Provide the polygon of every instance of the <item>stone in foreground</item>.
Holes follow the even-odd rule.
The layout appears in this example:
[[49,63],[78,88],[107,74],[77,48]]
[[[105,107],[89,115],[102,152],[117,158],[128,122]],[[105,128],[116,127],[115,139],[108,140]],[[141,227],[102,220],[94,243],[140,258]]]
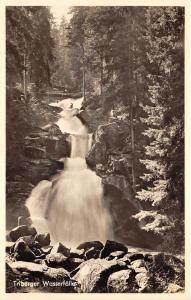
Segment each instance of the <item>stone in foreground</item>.
[[127,254],[128,248],[123,244],[118,242],[107,240],[105,245],[100,254],[100,258],[105,258],[109,256],[112,252],[121,251],[123,251],[125,256],[126,252]]
[[79,286],[76,288],[78,292],[88,293],[101,292],[107,292],[107,281],[109,276],[114,272],[124,269],[126,269],[126,265],[124,262],[112,261],[106,261],[108,260],[97,258],[99,259],[91,259],[81,264],[78,269],[71,273],[71,277],[75,272],[76,273],[73,278],[75,280],[78,282]]
[[18,238],[25,236],[35,236],[37,233],[36,229],[33,226],[21,225],[19,226],[18,226],[11,230],[9,236],[10,234],[10,237],[13,242],[17,241]]
[[123,270],[116,272],[115,272],[109,276],[107,284],[107,289],[109,293],[125,293],[130,292],[128,293],[136,292],[137,290],[137,286],[135,280],[134,281],[135,274],[132,270],[128,269],[127,270]]

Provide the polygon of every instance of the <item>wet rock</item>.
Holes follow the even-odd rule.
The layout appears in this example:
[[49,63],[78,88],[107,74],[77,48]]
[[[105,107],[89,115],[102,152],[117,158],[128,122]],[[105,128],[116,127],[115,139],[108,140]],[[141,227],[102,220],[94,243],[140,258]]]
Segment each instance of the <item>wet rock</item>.
[[104,247],[102,243],[98,241],[91,241],[89,242],[85,242],[81,244],[76,248],[82,250],[83,249],[85,252],[85,257],[88,259],[94,258],[98,258],[100,253],[100,252],[103,248]]
[[31,138],[32,139],[38,138],[46,136],[48,136],[48,132],[42,128],[40,127],[35,126],[35,127],[32,128],[32,133],[31,131],[30,135],[25,137],[25,140],[27,140]]
[[39,243],[41,247],[49,246],[50,244],[50,234],[48,233],[45,233],[41,234],[37,234],[35,238],[35,240]]
[[85,254],[86,258],[89,259],[94,258],[98,258],[100,254],[100,250],[93,247],[89,249],[88,249]]
[[27,262],[19,261],[17,262],[9,263],[9,267],[12,271],[16,273],[16,274],[26,272],[32,274],[41,275],[43,274],[48,277],[54,279],[58,278],[58,276],[62,276],[64,278],[69,278],[69,273],[65,270],[62,268],[54,269],[56,268],[50,268],[47,266],[43,264],[38,264],[30,262]]
[[21,240],[25,242],[27,246],[31,247],[30,248],[34,246],[35,242],[35,236],[30,235],[28,236],[23,236],[20,238],[15,242],[14,250],[15,252],[15,246],[17,245],[17,241],[18,242]]
[[22,176],[21,178],[21,181],[8,181],[7,184],[6,191],[8,196],[13,196],[11,195],[26,193],[30,193],[31,189],[35,186],[34,185],[28,182],[22,180]]
[[106,145],[102,142],[98,142],[95,144],[93,144],[86,158],[87,163],[91,168],[95,170],[97,166],[102,165],[103,165],[103,171],[104,169],[106,173],[106,169],[104,167],[105,163],[106,163],[108,158],[107,154],[107,150]]
[[22,169],[20,171],[27,181],[31,182],[32,183],[35,185],[39,183],[39,181],[46,180],[48,180],[60,170],[63,170],[64,166],[64,163],[60,161],[58,161],[51,159],[31,159],[28,161],[23,162],[22,167]]
[[36,159],[40,159],[44,158],[58,160],[62,157],[66,157],[70,155],[71,148],[68,139],[68,134],[63,134],[58,126],[58,125],[50,123],[43,127],[42,131],[34,135],[33,133],[26,137],[25,139],[24,148],[26,156],[30,158]]
[[125,263],[121,262],[113,261],[108,261],[104,259],[91,259],[87,261],[86,261],[79,266],[79,267],[70,274],[74,277],[72,278],[77,281],[79,285],[76,289],[79,292],[87,293],[96,292],[106,292],[107,290],[107,282],[108,278],[112,273],[126,268],[126,267]]
[[[12,263],[6,265],[8,265],[6,273],[6,292],[29,292],[29,289],[24,287],[25,288],[15,287],[13,281],[18,279],[30,284],[32,282],[36,284],[35,286],[39,287],[35,291],[42,292],[56,292],[54,293],[62,292],[66,292],[68,293],[75,292],[74,287],[78,284],[73,280],[71,280],[69,273],[63,268],[52,268],[42,264],[21,262]],[[41,281],[49,282],[49,286],[44,286]],[[33,288],[31,291],[34,292]]]
[[84,258],[84,256],[85,250],[83,249],[71,249],[70,252],[70,258]]
[[34,159],[45,158],[46,158],[46,149],[41,147],[30,146],[26,146],[24,149],[24,154],[25,152],[26,157]]
[[41,248],[42,251],[45,255],[50,254],[51,250],[52,250],[53,246],[46,246]]
[[58,242],[59,243],[56,243],[53,247],[51,251],[51,254],[55,254],[60,253],[64,255],[65,257],[69,257],[70,255],[70,249],[64,246],[62,243]]
[[109,276],[107,284],[107,289],[109,293],[127,293],[125,292],[131,293],[136,292],[137,287],[135,282],[134,279],[134,275],[132,271],[132,270],[127,269],[129,270],[123,270],[116,272],[115,272]]
[[143,270],[147,270],[145,268],[146,264],[144,260],[138,259],[140,260],[135,260],[131,262],[131,266],[135,271],[135,272],[139,273],[137,272],[143,272]]
[[126,246],[118,242],[107,240],[105,245],[100,254],[100,258],[105,258],[109,256],[112,252],[119,251],[123,251],[124,255],[127,253],[128,249]]
[[50,158],[53,159],[58,160],[63,157],[68,157],[70,156],[71,148],[70,143],[64,137],[64,135],[61,135],[63,136],[48,138],[46,140],[46,158]]
[[102,179],[102,183],[105,185],[109,185],[114,187],[121,191],[125,198],[126,196],[129,202],[132,202],[132,205],[134,205],[134,207],[139,208],[139,204],[133,196],[133,192],[131,184],[128,182],[126,177],[122,175],[113,175],[112,173],[112,175],[105,177]]
[[130,255],[129,254],[129,259],[132,261],[144,259],[144,255],[141,253],[134,253]]
[[41,258],[45,258],[45,254],[46,255],[42,250],[40,244],[36,241],[34,241],[34,243],[32,247],[31,246],[31,250],[35,253],[36,256]]
[[[108,162],[109,155],[117,155],[131,153],[131,143],[130,132],[128,124],[124,122],[112,122],[114,123],[110,123],[99,126],[96,131],[95,134],[92,147],[89,153],[87,158],[90,163],[91,164],[95,166],[97,164],[102,163],[107,166]],[[100,152],[101,148],[102,145],[104,149]],[[99,151],[100,155],[98,157]]]
[[74,258],[69,257],[71,258],[68,258],[65,262],[63,266],[66,270],[70,272],[75,269],[81,264],[84,262],[84,259],[80,258],[72,257]]
[[30,217],[19,216],[18,219],[18,226],[24,225],[31,226],[32,225],[32,221]]
[[119,260],[124,262],[127,266],[130,265],[131,261],[130,262],[129,255],[127,254],[125,255],[121,258]]
[[33,250],[29,247],[23,238],[19,238],[15,244],[14,247],[14,258],[19,261],[24,261],[31,262],[35,260],[36,259],[40,258],[44,258],[45,256],[46,255],[41,255],[41,253],[40,251],[38,256],[38,254],[36,255]]
[[138,292],[152,292],[151,288],[150,287],[149,282],[150,278],[148,272],[142,272],[144,273],[139,273],[135,276],[136,282],[139,288],[138,287]]
[[88,109],[84,110],[80,112],[77,116],[82,122],[82,123],[86,125],[90,131],[90,132],[94,132],[102,122],[103,120],[103,112],[101,108],[96,108],[98,109],[92,109],[94,110]]
[[33,226],[21,225],[11,230],[9,235],[10,235],[11,240],[14,242],[19,238],[23,236],[31,236],[29,235],[35,236],[37,233],[36,229]]
[[65,269],[61,268],[48,268],[47,270],[43,270],[44,275],[48,278],[46,279],[50,279],[61,280],[59,281],[64,280],[70,280],[70,278],[69,274]]
[[108,256],[107,260],[117,259],[121,259],[120,258],[124,257],[125,253],[124,251],[116,251],[111,253],[110,252],[109,258]]
[[66,270],[70,272],[76,268],[82,263],[84,262],[84,260],[80,258],[75,258],[67,257],[60,253],[57,253],[53,254],[51,253],[46,256],[46,262],[48,266],[56,268],[61,267],[62,267]]
[[64,267],[65,263],[67,259],[68,258],[61,253],[51,253],[46,256],[46,262],[48,266],[56,268],[59,267]]
[[99,250],[100,250],[104,247],[102,243],[99,241],[91,241],[89,242],[85,242],[81,244],[76,248],[79,249],[84,249],[86,251],[93,247]]
[[[62,133],[58,125],[54,123],[50,123],[43,127],[43,130],[46,130],[49,136],[55,136],[53,137],[58,136],[62,136]],[[60,111],[63,111],[61,110],[63,109],[59,108]]]
[[11,249],[14,247],[15,243],[14,242],[6,241],[5,246],[6,252],[10,253]]

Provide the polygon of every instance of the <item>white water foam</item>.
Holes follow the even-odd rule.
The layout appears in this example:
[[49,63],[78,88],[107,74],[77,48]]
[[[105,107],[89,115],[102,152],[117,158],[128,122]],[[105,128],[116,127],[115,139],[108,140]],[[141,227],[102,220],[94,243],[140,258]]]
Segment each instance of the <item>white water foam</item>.
[[34,188],[26,203],[33,221],[34,226],[36,226],[38,232],[42,232],[46,229],[51,235],[52,242],[60,241],[69,246],[75,246],[81,242],[93,240],[99,240],[103,242],[112,237],[112,223],[110,215],[104,203],[103,191],[101,182],[101,178],[97,176],[94,172],[87,168],[85,158],[91,146],[92,135],[88,133],[87,129],[75,115],[75,108],[68,108],[69,100],[64,108],[65,108],[61,114],[61,118],[57,123],[62,132],[70,133],[71,141],[71,157],[64,160],[65,169],[61,173],[56,175],[52,182],[43,180]]

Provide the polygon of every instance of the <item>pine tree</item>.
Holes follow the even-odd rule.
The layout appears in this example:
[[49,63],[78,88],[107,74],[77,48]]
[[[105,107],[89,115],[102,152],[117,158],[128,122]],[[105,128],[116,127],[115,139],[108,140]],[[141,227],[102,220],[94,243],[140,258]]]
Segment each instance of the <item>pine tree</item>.
[[164,240],[163,247],[175,247],[180,249],[183,245],[183,207],[184,199],[183,174],[184,170],[183,149],[184,145],[183,126],[184,88],[183,32],[184,25],[183,20],[184,12],[182,8],[178,7],[161,7],[159,8],[149,8],[147,12],[148,22],[148,29],[146,38],[147,42],[147,54],[149,62],[149,66],[147,78],[148,98],[148,104],[142,106],[147,116],[141,120],[148,128],[143,132],[147,139],[147,144],[145,147],[145,152],[146,158],[141,162],[145,165],[146,171],[142,178],[143,182],[143,189],[137,192],[137,197],[143,204],[144,209],[138,213],[135,217],[139,219],[141,228],[147,231],[152,231],[162,236]]
[[7,78],[7,83],[10,87],[12,85],[14,86],[17,81],[23,84],[23,90],[26,90],[27,81],[34,82],[39,87],[45,85],[50,84],[50,64],[53,59],[52,50],[54,45],[50,33],[52,18],[48,8],[47,7],[33,6],[15,6],[6,8],[6,56]]
[[87,63],[86,59],[85,38],[85,22],[87,14],[89,8],[84,6],[85,7],[74,7],[71,9],[72,17],[69,24],[68,42],[68,46],[76,48],[76,49],[78,53],[78,63],[79,63],[82,76],[82,93],[85,100],[86,96],[86,81]]

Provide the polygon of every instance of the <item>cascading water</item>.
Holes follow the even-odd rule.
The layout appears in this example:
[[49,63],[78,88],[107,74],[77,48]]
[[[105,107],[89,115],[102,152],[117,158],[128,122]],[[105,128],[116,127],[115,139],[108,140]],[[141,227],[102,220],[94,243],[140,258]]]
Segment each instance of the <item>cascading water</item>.
[[[26,205],[28,208],[34,225],[39,233],[47,231],[51,233],[51,239],[53,243],[59,241],[69,246],[75,246],[81,242],[93,240],[99,240],[103,242],[112,237],[112,224],[110,215],[104,204],[102,185],[101,180],[94,172],[87,168],[85,157],[91,145],[91,137],[86,128],[75,115],[76,109],[80,108],[81,102],[77,100],[63,100],[60,105],[63,109],[61,117],[57,123],[62,132],[70,133],[71,145],[71,157],[64,160],[65,170],[55,176],[51,182],[46,180],[41,181],[33,190],[30,197],[27,200]],[[72,102],[73,108],[69,108]]]

